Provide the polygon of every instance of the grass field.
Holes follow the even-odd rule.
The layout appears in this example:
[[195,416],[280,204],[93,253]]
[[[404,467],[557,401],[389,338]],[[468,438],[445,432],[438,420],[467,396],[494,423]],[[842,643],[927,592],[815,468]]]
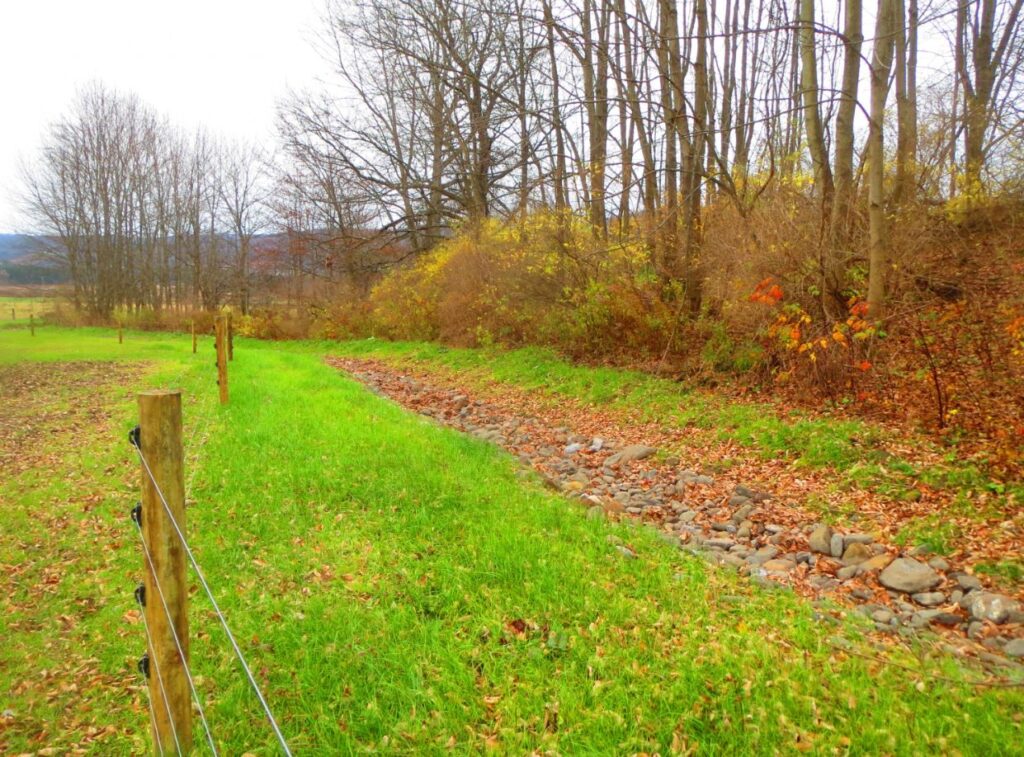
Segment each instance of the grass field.
[[0,296],[0,325],[7,326],[12,323],[16,325],[23,321],[27,321],[32,314],[38,319],[41,315],[52,309],[54,300],[46,297],[28,297]]
[[[190,534],[194,548],[296,754],[481,752],[589,754],[675,753],[1010,753],[1021,745],[1024,691],[971,684],[980,674],[929,648],[878,648],[855,617],[835,626],[816,617],[815,608],[786,592],[763,590],[684,554],[645,529],[586,519],[582,511],[521,475],[516,462],[498,449],[427,422],[374,395],[322,363],[326,345],[237,342],[229,406],[217,405],[212,350],[207,340],[193,357],[187,337],[129,332],[120,346],[113,331],[45,329],[33,339],[21,330],[0,330],[0,419],[3,423],[0,534],[0,610],[8,626],[0,652],[0,752],[67,751],[77,746],[98,754],[134,754],[148,747],[146,702],[135,664],[145,645],[131,595],[143,561],[127,515],[137,496],[139,474],[124,436],[135,421],[134,392],[154,386],[180,386],[185,394]],[[206,604],[197,593],[191,607],[193,665],[214,732],[225,754],[274,754],[274,742]],[[627,543],[638,556],[628,560],[618,545]],[[357,353],[363,346],[329,347]]]

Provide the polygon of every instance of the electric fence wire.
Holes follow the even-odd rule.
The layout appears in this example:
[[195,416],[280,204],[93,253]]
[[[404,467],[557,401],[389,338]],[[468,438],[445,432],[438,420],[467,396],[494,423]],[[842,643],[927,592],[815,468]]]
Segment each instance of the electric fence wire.
[[163,590],[157,577],[154,564],[140,526],[135,522],[136,528],[153,578],[153,582],[156,587],[179,655],[181,660],[190,690],[197,707],[200,719],[203,725],[206,737],[212,752],[215,756],[219,754],[212,735],[199,694],[196,687],[192,673],[189,667],[183,647],[169,609]]
[[[152,657],[146,657],[151,665],[152,663],[157,678],[158,684],[171,728],[177,754],[182,756],[182,751],[177,731],[177,726],[174,720],[169,704],[166,690],[160,670],[159,662],[155,653]],[[144,613],[141,613],[144,628],[147,639],[149,649],[155,651],[149,627]],[[163,745],[159,743],[159,733],[158,729],[153,729],[157,733],[158,741],[158,746],[162,755],[163,751]],[[152,716],[153,714],[155,723],[155,712],[152,707],[152,702],[150,702]]]
[[248,664],[233,634],[193,553],[189,544],[177,522],[164,495],[156,481],[149,464],[138,445],[132,443],[137,455],[146,473],[156,492],[200,583],[204,590],[246,676],[286,757],[292,757],[292,753]]
[[[148,681],[144,688],[146,692],[146,698],[151,718],[151,723],[156,723],[156,715],[152,700],[152,696],[149,690]],[[164,751],[159,733],[154,728],[154,733],[156,738],[158,751],[163,756]],[[143,622],[145,622],[144,613],[143,614]]]

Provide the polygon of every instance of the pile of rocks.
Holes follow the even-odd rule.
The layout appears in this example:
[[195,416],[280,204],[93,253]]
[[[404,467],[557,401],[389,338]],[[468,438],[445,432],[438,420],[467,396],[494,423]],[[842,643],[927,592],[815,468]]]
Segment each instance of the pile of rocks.
[[732,486],[692,469],[682,468],[678,459],[662,457],[654,446],[620,443],[604,437],[579,435],[564,426],[552,428],[533,415],[517,415],[455,391],[428,385],[413,378],[347,361],[341,366],[379,393],[449,426],[505,448],[540,473],[550,485],[586,505],[588,518],[635,517],[663,528],[680,547],[716,564],[730,566],[763,584],[788,585],[805,594],[816,596],[826,594],[854,604],[874,621],[878,631],[907,634],[926,627],[959,632],[983,645],[991,660],[1002,665],[1016,665],[991,651],[999,651],[1011,658],[1024,656],[1024,609],[1016,598],[986,589],[978,578],[940,558],[915,549],[905,553],[867,533],[844,533],[825,523],[807,523],[807,515],[798,508],[775,501],[771,493],[741,484]]

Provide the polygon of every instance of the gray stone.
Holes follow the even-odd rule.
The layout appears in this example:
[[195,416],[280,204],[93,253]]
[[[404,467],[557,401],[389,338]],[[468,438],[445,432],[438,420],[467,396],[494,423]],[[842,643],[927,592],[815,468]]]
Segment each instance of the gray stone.
[[808,581],[814,587],[822,591],[830,591],[836,588],[840,584],[836,579],[829,576],[819,575],[814,575],[809,578]]
[[927,626],[936,618],[943,613],[938,610],[925,610],[914,613],[910,620],[910,625],[915,628],[923,628]]
[[941,557],[934,557],[928,561],[928,565],[935,570],[944,572],[949,570],[950,566],[947,560]]
[[841,580],[848,580],[854,577],[857,573],[857,566],[847,566],[842,568],[841,568],[836,572],[836,576]]
[[950,612],[941,612],[932,619],[932,623],[950,627],[954,627],[958,625],[962,622],[962,618],[958,614]]
[[891,563],[881,572],[879,579],[883,586],[894,590],[912,594],[922,592],[935,586],[940,583],[942,579],[932,568],[912,558],[898,558]]
[[1024,657],[1024,638],[1019,638],[1008,641],[1002,651],[1009,656],[1015,658],[1019,658]]
[[1011,611],[1020,611],[1020,604],[1008,596],[985,591],[969,593],[961,603],[973,619],[993,622],[998,625],[1004,623],[1009,619]]
[[587,519],[604,519],[606,515],[605,509],[599,505],[594,505],[587,509]]
[[722,558],[722,562],[735,568],[745,567],[746,565],[742,557],[730,553],[724,555]]
[[742,538],[748,538],[750,537],[753,525],[751,521],[743,521],[738,528],[736,532],[737,537]]
[[844,536],[844,545],[847,547],[852,544],[870,544],[874,542],[874,537],[866,534],[848,534]]
[[679,514],[677,521],[680,523],[689,523],[693,521],[698,515],[697,511],[691,510],[687,510]]
[[947,596],[941,592],[923,592],[912,595],[913,600],[919,604],[928,607],[932,607],[943,603]]
[[872,612],[870,616],[872,619],[879,623],[887,624],[893,619],[894,615],[889,609],[880,609]]
[[585,484],[585,485],[590,483],[590,478],[588,474],[581,470],[579,470],[571,476],[569,480],[580,483]]
[[965,592],[973,590],[979,590],[983,588],[983,586],[980,580],[974,576],[964,573],[956,575],[956,580],[960,588]]
[[565,447],[563,451],[563,455],[570,456],[575,455],[583,449],[583,445],[578,443],[572,443]]
[[704,543],[709,547],[718,549],[727,550],[735,544],[734,540],[722,538],[712,538],[714,539],[709,539]]
[[747,519],[754,509],[753,505],[745,504],[737,509],[731,518],[735,523],[739,523]]
[[830,541],[830,549],[829,551],[832,557],[837,558],[841,558],[844,552],[844,540],[842,535],[838,534],[832,534]]
[[754,490],[742,485],[737,485],[734,489],[734,494],[759,502],[770,500],[772,495],[760,491]]
[[631,549],[623,545],[616,545],[616,549],[625,557],[628,559],[637,559],[637,554]]
[[605,461],[605,465],[612,466],[644,459],[653,455],[657,452],[656,448],[643,445],[629,445],[618,452],[612,455]]
[[745,505],[750,502],[750,499],[747,497],[734,494],[728,498],[727,503],[730,507],[736,507],[740,506]]
[[888,554],[882,553],[875,556],[857,565],[857,575],[859,576],[876,571],[880,571],[890,564],[891,558]]
[[809,538],[809,544],[812,551],[827,555],[831,554],[831,542],[833,535],[832,529],[826,524],[821,524],[814,529]]
[[746,556],[745,561],[749,564],[755,566],[759,566],[772,559],[772,557],[758,553],[756,553]]
[[763,563],[762,567],[765,571],[774,572],[787,572],[794,569],[796,567],[796,563],[790,560],[784,559],[772,559]]
[[973,639],[978,639],[982,635],[984,628],[984,624],[980,621],[972,621],[968,624],[967,631],[967,637]]
[[857,565],[864,562],[873,556],[871,549],[866,544],[855,542],[845,548],[842,557],[844,565]]
[[589,451],[594,452],[600,451],[605,445],[605,443],[603,439],[599,437],[594,437],[589,447],[588,446]]
[[714,480],[711,476],[702,475],[691,469],[686,469],[678,473],[678,480],[683,486],[688,485],[701,485],[705,486],[714,484]]

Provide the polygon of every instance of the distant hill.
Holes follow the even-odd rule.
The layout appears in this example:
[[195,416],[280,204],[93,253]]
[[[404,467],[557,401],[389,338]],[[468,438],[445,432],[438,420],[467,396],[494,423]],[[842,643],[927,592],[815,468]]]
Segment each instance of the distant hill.
[[37,254],[53,251],[59,245],[54,239],[49,237],[20,234],[0,234],[0,262],[14,261],[23,262],[37,262],[32,260]]
[[44,285],[61,284],[68,280],[67,270],[56,260],[43,254],[59,249],[59,243],[53,237],[18,234],[0,234],[0,283],[7,283],[17,285]]

